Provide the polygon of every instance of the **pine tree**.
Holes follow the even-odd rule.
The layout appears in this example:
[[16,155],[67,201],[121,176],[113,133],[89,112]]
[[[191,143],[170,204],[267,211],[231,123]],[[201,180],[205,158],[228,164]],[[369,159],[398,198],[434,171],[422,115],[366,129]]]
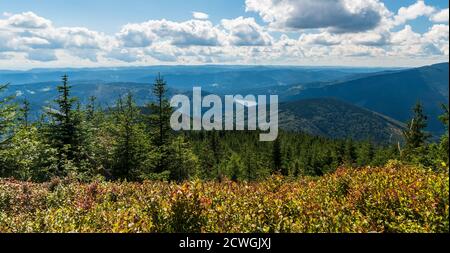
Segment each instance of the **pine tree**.
[[349,139],[347,140],[346,140],[344,148],[344,156],[343,160],[346,165],[349,166],[353,166],[354,163],[356,159],[356,150],[354,145],[353,140]]
[[90,96],[88,100],[89,100],[88,104],[86,108],[86,117],[87,121],[92,121],[94,119],[96,110],[96,102],[97,98],[94,96]]
[[170,144],[170,117],[172,110],[169,102],[167,98],[167,85],[163,78],[162,78],[159,73],[153,86],[153,93],[156,98],[156,102],[151,104],[150,105],[150,123],[152,131],[152,135],[156,137],[153,138],[153,143],[157,148],[160,155],[156,166],[156,173],[160,173],[168,170],[168,147]]
[[179,182],[186,180],[197,174],[198,174],[200,166],[198,157],[194,153],[190,147],[190,144],[185,140],[183,136],[179,136],[173,139],[169,147],[169,157],[168,168],[170,172],[170,179]]
[[444,161],[447,165],[448,167],[449,161],[449,110],[448,105],[442,105],[442,108],[444,112],[444,114],[439,117],[439,118],[444,125],[446,130],[445,129],[445,134],[441,137],[441,141],[440,145],[441,149],[442,157]]
[[157,138],[155,142],[156,146],[162,146],[167,144],[168,142],[169,133],[170,129],[169,122],[170,117],[171,109],[169,102],[167,98],[167,85],[163,78],[162,78],[159,73],[153,86],[153,93],[156,98],[156,102],[151,105],[151,110],[154,116],[153,118],[157,128]]
[[281,143],[280,138],[277,138],[273,143],[272,155],[273,167],[273,172],[281,173],[282,163],[282,158]]
[[[7,96],[3,98],[0,97],[0,150],[2,147],[2,145],[6,143],[11,137],[11,128],[16,118],[16,109],[17,109],[15,104],[10,102],[14,99],[14,96]],[[0,95],[7,87],[7,85],[0,85]]]
[[294,172],[295,169],[293,157],[294,157],[294,152],[292,146],[288,146],[286,149],[286,153],[283,158],[282,169],[282,175],[287,176],[292,172]]
[[23,99],[22,107],[21,105],[20,112],[21,115],[20,120],[21,122],[24,127],[27,128],[29,127],[29,121],[30,105],[29,101],[25,99],[24,101]]
[[226,167],[225,171],[226,171],[230,179],[235,182],[242,179],[243,165],[241,159],[241,158],[238,154],[234,153],[229,157],[229,158],[227,162],[226,163]]
[[424,113],[422,103],[418,102],[413,109],[414,115],[412,119],[407,125],[407,129],[403,132],[406,143],[406,152],[410,152],[420,147],[424,146],[427,140],[430,136],[425,130],[427,126],[427,117]]
[[117,179],[132,179],[132,172],[139,170],[139,165],[142,161],[139,157],[139,153],[144,151],[139,148],[138,139],[142,138],[139,134],[139,130],[137,129],[139,126],[139,110],[134,101],[132,94],[128,93],[124,102],[121,97],[117,102],[117,107],[115,113],[115,119],[117,128],[116,132],[117,144],[114,155],[116,161],[113,170],[113,177]]
[[358,166],[365,166],[370,165],[374,156],[374,148],[371,142],[369,141],[368,141],[361,143],[361,144],[357,151],[357,162]]
[[64,75],[62,78],[62,85],[57,86],[57,90],[59,94],[58,98],[54,100],[58,107],[58,109],[50,109],[47,113],[52,119],[47,132],[50,142],[54,148],[56,148],[58,155],[58,173],[65,173],[62,171],[64,164],[68,161],[74,161],[76,154],[80,147],[78,132],[80,123],[77,119],[76,111],[73,108],[74,104],[78,99],[71,97],[70,93],[71,87],[68,83],[68,76]]
[[220,146],[219,137],[216,130],[213,130],[210,134],[210,146],[213,154],[214,160],[214,164],[217,164],[219,161],[221,154],[221,150]]

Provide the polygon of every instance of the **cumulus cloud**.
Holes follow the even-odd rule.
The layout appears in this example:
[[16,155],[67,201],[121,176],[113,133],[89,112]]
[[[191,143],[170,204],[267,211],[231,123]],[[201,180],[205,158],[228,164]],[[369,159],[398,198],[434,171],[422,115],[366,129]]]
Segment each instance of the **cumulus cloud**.
[[106,58],[116,59],[120,61],[130,63],[140,61],[143,57],[143,55],[142,50],[130,48],[115,48],[106,54]]
[[194,19],[205,20],[209,19],[209,15],[205,13],[201,12],[192,12],[192,15]]
[[263,18],[263,20],[278,28],[293,29],[310,29],[327,28],[334,32],[358,32],[370,30],[376,28],[385,16],[390,12],[385,8],[383,4],[376,0],[357,1],[351,0],[305,0],[301,1],[291,0],[246,0],[246,10],[256,12]]
[[416,19],[421,16],[429,16],[433,14],[436,10],[434,7],[426,5],[424,1],[420,0],[415,3],[407,7],[401,7],[398,12],[398,13],[395,17],[395,24],[402,24],[409,20],[413,20]]
[[150,46],[155,39],[156,39],[156,35],[149,29],[145,25],[139,24],[126,24],[117,35],[118,39],[122,42],[123,46],[128,47],[145,47]]
[[39,29],[43,29],[51,26],[51,21],[36,15],[32,12],[24,12],[24,13],[13,15],[7,15],[5,16],[9,16],[8,21],[9,25],[14,26],[12,27],[26,28]]
[[32,12],[24,12],[24,13],[12,15],[6,15],[7,19],[0,20],[0,39],[2,42],[0,45],[0,51],[9,52],[22,52],[29,60],[45,62],[54,61],[58,60],[54,50],[65,50],[67,53],[82,59],[88,59],[94,62],[97,60],[97,53],[112,46],[112,39],[104,34],[81,27],[54,27],[51,21],[39,16]]
[[143,23],[135,24],[129,24],[123,27],[121,31],[117,36],[125,47],[146,47],[151,45],[155,40],[162,41],[167,41],[174,45],[181,46],[217,46],[221,44],[221,40],[224,34],[208,20],[191,20],[183,22],[175,22],[162,19],[164,20],[151,20]]
[[390,44],[391,37],[391,33],[387,31],[376,31],[372,32],[368,32],[360,34],[357,34],[348,39],[354,44],[359,45],[369,46],[376,47],[382,47],[386,46]]
[[416,44],[420,43],[421,37],[421,35],[413,31],[411,26],[410,25],[406,25],[402,30],[393,33],[392,36],[391,42],[395,44],[401,45],[412,44]]
[[254,18],[247,18],[239,17],[235,19],[223,19],[221,22],[222,26],[227,30],[229,38],[229,42],[233,45],[240,46],[267,46],[272,44],[272,38],[269,33],[265,31],[261,26],[257,24]]
[[448,56],[449,52],[448,42],[449,40],[449,26],[440,24],[439,25],[435,25],[429,29],[429,31],[423,34],[420,34],[413,31],[411,25],[406,25],[404,29],[393,33],[391,42],[392,44],[392,49],[390,53],[391,55],[408,56],[417,57],[421,56],[444,55]]
[[449,25],[437,24],[439,25],[434,25],[430,28],[428,32],[423,35],[424,42],[430,44],[434,45],[435,47],[439,49],[440,53],[441,53],[447,56],[449,55]]
[[317,45],[328,46],[337,45],[341,43],[343,39],[339,36],[333,35],[327,32],[322,33],[302,34],[299,39],[299,41],[305,44],[312,45]]
[[[330,59],[335,59],[338,64],[346,59],[350,62],[368,62],[385,57],[412,59],[444,59],[449,53],[449,45],[448,10],[439,10],[420,1],[402,9],[394,16],[378,0],[304,0],[300,1],[288,0],[246,0],[247,11],[257,11],[264,21],[260,23],[252,17],[239,17],[232,19],[224,19],[215,24],[204,15],[193,13],[193,19],[179,22],[162,19],[124,25],[114,34],[109,35],[83,27],[57,27],[49,20],[31,12],[4,15],[0,20],[0,66],[10,66],[10,64],[35,64],[32,66],[59,66],[63,63],[71,65],[76,64],[85,64],[89,66],[156,64],[161,63],[194,64],[210,63],[269,64],[330,63]],[[417,33],[408,21],[425,15],[434,23],[427,32]]]
[[430,17],[430,20],[437,23],[449,23],[449,8],[445,9],[444,9],[436,13]]

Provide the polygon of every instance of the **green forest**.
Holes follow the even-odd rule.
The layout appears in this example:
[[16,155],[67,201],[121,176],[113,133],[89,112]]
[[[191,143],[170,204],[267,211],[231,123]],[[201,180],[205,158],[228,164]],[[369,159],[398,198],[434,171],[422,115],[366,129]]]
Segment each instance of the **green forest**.
[[57,88],[59,94],[52,107],[44,109],[38,120],[30,120],[30,103],[5,96],[0,102],[0,233],[54,232],[127,233],[160,232],[178,233],[183,232],[248,232],[252,233],[305,232],[449,232],[448,147],[448,106],[443,106],[441,121],[447,128],[447,133],[435,142],[426,131],[427,119],[420,102],[412,109],[413,115],[404,131],[404,142],[388,145],[373,144],[370,140],[332,139],[300,133],[282,131],[275,142],[260,142],[257,131],[196,131],[174,132],[169,126],[169,119],[172,112],[167,96],[167,85],[162,78],[157,78],[151,89],[156,100],[143,107],[136,104],[132,94],[125,94],[117,99],[115,106],[102,108],[93,96],[85,106],[71,95],[71,87],[66,75]]
[[[445,170],[448,166],[448,106],[444,104],[440,119],[447,129],[446,134],[438,141],[431,141],[430,136],[425,130],[427,126],[427,118],[419,102],[412,110],[413,116],[404,132],[404,142],[387,145],[374,144],[371,140],[361,141],[354,141],[350,139],[332,139],[300,133],[282,131],[275,142],[259,142],[257,132],[247,131],[211,131],[175,132],[170,129],[169,120],[172,110],[169,104],[167,94],[167,85],[163,78],[158,77],[149,89],[156,99],[143,107],[136,104],[131,92],[118,98],[114,106],[103,108],[97,104],[95,97],[91,97],[88,104],[81,104],[76,97],[71,96],[71,87],[68,75],[63,77],[57,89],[59,96],[55,99],[51,108],[44,108],[38,120],[29,120],[30,103],[26,101],[4,96],[0,101],[0,177],[37,182],[44,182],[56,177],[72,177],[84,183],[99,179],[110,181],[128,181],[141,182],[146,180],[181,181],[196,179],[213,180],[254,181],[261,180],[277,174],[290,178],[296,178],[304,176],[320,176],[333,172],[340,167],[354,168],[361,167],[379,167],[391,160],[437,170]],[[3,84],[0,88],[0,93],[7,87]]]

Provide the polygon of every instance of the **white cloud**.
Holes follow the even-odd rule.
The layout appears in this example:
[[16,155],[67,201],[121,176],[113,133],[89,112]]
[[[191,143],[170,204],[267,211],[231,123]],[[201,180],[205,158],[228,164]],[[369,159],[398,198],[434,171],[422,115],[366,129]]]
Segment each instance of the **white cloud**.
[[130,62],[128,63],[139,61],[142,57],[141,53],[137,50],[129,49],[121,49],[117,48],[119,49],[114,49],[109,52],[106,56],[109,58],[116,59],[125,62]]
[[437,24],[439,25],[433,25],[433,27],[429,29],[429,31],[423,35],[424,42],[435,46],[439,49],[441,53],[447,56],[449,55],[449,25]]
[[[27,28],[42,29],[47,28],[51,26],[51,21],[44,18],[38,16],[32,12],[25,12],[23,13],[9,16],[8,21],[9,25],[14,26],[12,27]],[[7,16],[9,15],[4,15]]]
[[173,45],[182,46],[217,46],[221,44],[223,33],[209,21],[205,20],[191,20],[183,22],[175,22],[164,20],[151,20],[143,23],[135,24],[129,24],[123,27],[120,33],[116,34],[118,38],[125,47],[146,47],[151,45],[155,41],[167,41]]
[[448,56],[449,52],[448,46],[449,36],[449,25],[435,25],[427,32],[423,34],[420,34],[413,31],[411,25],[406,25],[405,28],[399,31],[392,34],[392,49],[389,53],[392,55],[403,56],[417,57],[421,57],[437,55],[443,55]]
[[4,53],[0,52],[0,60],[9,60],[13,58],[13,55],[9,53]]
[[302,34],[299,39],[302,43],[310,45],[318,45],[329,46],[341,44],[342,40],[341,36],[333,35],[327,32],[323,32],[323,33]]
[[263,27],[257,24],[254,18],[247,18],[239,17],[235,19],[223,19],[221,22],[222,26],[227,30],[229,41],[232,45],[241,46],[267,46],[272,44],[272,38],[268,32],[264,31]]
[[398,13],[395,17],[395,24],[397,25],[402,24],[409,20],[413,20],[421,16],[429,16],[433,14],[436,10],[434,7],[426,5],[424,1],[420,0],[415,3],[407,7],[401,7],[398,12]]
[[[30,12],[7,15],[0,19],[0,68],[15,66],[53,67],[62,66],[102,66],[168,64],[200,64],[204,63],[225,64],[312,64],[323,65],[332,64],[384,62],[380,59],[399,59],[423,61],[431,59],[448,60],[448,49],[449,31],[444,12],[419,2],[405,8],[395,17],[379,1],[347,0],[306,0],[301,2],[290,0],[246,0],[247,10],[257,11],[266,23],[259,24],[253,17],[239,17],[232,19],[223,19],[217,25],[197,15],[193,19],[182,22],[166,20],[150,20],[146,22],[125,24],[116,34],[109,35],[83,27],[57,27],[49,20]],[[418,33],[406,22],[420,16],[427,16],[436,23],[427,32]],[[374,13],[380,18],[366,20],[360,24],[346,24],[350,19],[357,23],[369,13]],[[314,16],[312,11],[324,8],[319,15]]]
[[156,35],[148,28],[144,25],[140,24],[128,24],[123,26],[121,30],[117,35],[119,39],[125,47],[145,47],[150,46],[155,39],[156,39]]
[[415,44],[420,43],[421,36],[413,31],[411,26],[410,25],[406,25],[402,30],[393,33],[392,36],[391,42],[395,44]]
[[444,9],[436,13],[430,17],[430,20],[436,23],[449,23],[449,8],[445,9]]
[[301,1],[291,0],[246,0],[246,11],[250,11],[257,12],[263,19],[274,27],[282,29],[310,29],[327,28],[335,32],[358,32],[370,30],[376,28],[385,16],[391,13],[377,0],[315,0],[305,0]]
[[205,20],[209,19],[209,15],[205,13],[201,12],[192,12],[192,15],[194,19]]
[[94,62],[96,61],[98,52],[105,50],[114,45],[112,38],[104,34],[81,27],[54,27],[51,21],[35,14],[31,12],[25,12],[20,14],[8,15],[6,19],[0,21],[0,39],[4,42],[0,44],[0,51],[8,52],[22,52],[29,60],[47,62],[59,60],[54,50],[64,50],[69,54],[82,59],[88,59]]

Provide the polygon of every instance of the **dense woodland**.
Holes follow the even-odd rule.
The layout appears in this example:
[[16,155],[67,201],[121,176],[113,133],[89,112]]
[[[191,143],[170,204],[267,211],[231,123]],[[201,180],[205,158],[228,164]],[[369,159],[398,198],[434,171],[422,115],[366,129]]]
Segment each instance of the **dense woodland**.
[[48,181],[56,177],[72,177],[82,181],[91,181],[96,179],[136,181],[153,180],[182,181],[195,178],[211,180],[222,180],[226,178],[236,181],[252,181],[266,178],[274,174],[280,174],[286,177],[319,176],[332,172],[341,166],[350,167],[384,166],[390,159],[438,170],[448,168],[448,106],[443,104],[443,114],[440,119],[447,129],[446,133],[439,142],[430,142],[430,137],[425,130],[427,126],[427,118],[420,103],[413,108],[414,116],[407,124],[407,128],[404,132],[405,144],[385,145],[376,145],[369,141],[337,140],[303,134],[282,131],[275,142],[259,142],[258,132],[239,131],[227,132],[223,131],[175,132],[170,129],[169,120],[172,110],[169,104],[167,94],[167,85],[163,79],[159,77],[155,80],[152,91],[157,99],[144,108],[137,106],[131,93],[125,94],[116,101],[116,105],[110,108],[103,108],[98,105],[95,97],[91,97],[86,105],[79,103],[76,97],[71,96],[71,87],[67,76],[63,76],[61,84],[57,87],[59,95],[52,108],[45,108],[38,121],[29,121],[30,104],[26,101],[19,101],[12,97],[2,97],[1,92],[7,85],[0,86],[0,177],[11,177],[19,180],[41,182]]

